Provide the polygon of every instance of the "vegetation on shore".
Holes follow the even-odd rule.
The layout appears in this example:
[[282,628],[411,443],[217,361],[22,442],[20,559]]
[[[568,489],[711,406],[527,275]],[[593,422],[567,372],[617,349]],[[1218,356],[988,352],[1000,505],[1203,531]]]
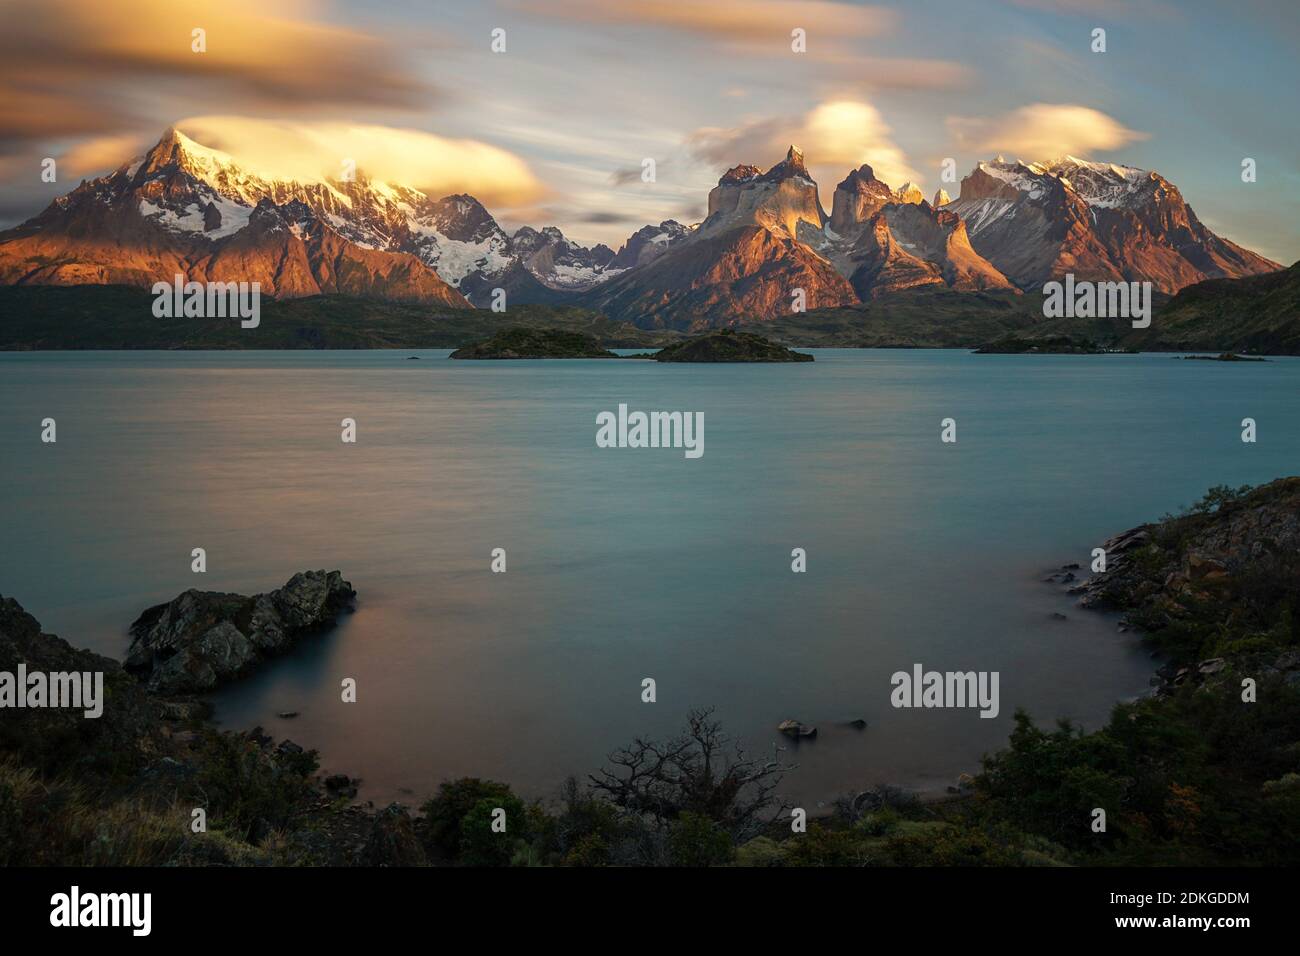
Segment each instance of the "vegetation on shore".
[[[149,291],[125,286],[0,286],[0,350],[71,349],[280,349],[461,348],[515,327],[569,331],[592,336],[602,348],[659,348],[684,339],[682,331],[643,329],[573,305],[511,305],[506,312],[458,309],[339,295],[277,300],[264,297],[259,327],[243,330],[236,319],[157,318],[152,315],[153,297]],[[1017,340],[1042,341],[1064,336],[1105,350],[1247,352],[1258,354],[1300,354],[1300,308],[1296,304],[1299,264],[1281,272],[1233,280],[1211,280],[1183,290],[1175,297],[1153,292],[1154,317],[1149,328],[1134,329],[1129,318],[1044,318],[1041,293],[925,291],[902,292],[853,306],[820,309],[736,325],[738,331],[755,332],[787,346],[805,348],[971,348]]]
[[0,350],[125,349],[195,350],[200,349],[455,349],[513,327],[563,330],[591,336],[606,348],[653,348],[677,339],[676,333],[648,332],[579,307],[519,304],[502,313],[389,302],[355,296],[329,295],[279,300],[263,297],[258,328],[243,329],[236,318],[156,318],[152,312],[153,296],[146,290],[120,286],[0,286]]
[[1133,331],[1131,342],[1144,350],[1215,352],[1248,352],[1258,354],[1291,355],[1300,354],[1300,266],[1300,261],[1284,270],[1232,279],[1208,280],[1182,289],[1156,316],[1150,329]]

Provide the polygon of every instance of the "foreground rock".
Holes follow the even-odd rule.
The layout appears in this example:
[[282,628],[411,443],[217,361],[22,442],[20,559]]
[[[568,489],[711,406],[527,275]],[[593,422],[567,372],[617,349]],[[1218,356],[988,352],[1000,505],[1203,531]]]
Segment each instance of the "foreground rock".
[[[164,866],[419,866],[428,863],[407,810],[394,804],[378,814],[370,806],[351,803],[357,780],[338,774],[321,781],[316,753],[288,740],[277,741],[257,728],[244,732],[219,731],[192,702],[155,698],[116,662],[42,632],[39,623],[13,599],[0,598],[0,672],[103,674],[102,707],[97,717],[86,717],[83,706],[5,707],[0,718],[0,866]],[[280,590],[282,621],[299,620],[318,589],[311,579],[320,574],[329,593],[341,594],[346,584],[316,571]],[[201,805],[207,810],[208,832],[191,831],[192,809]]]
[[455,350],[449,357],[453,359],[535,359],[558,358],[619,358],[616,354],[600,346],[595,338],[581,333],[551,329],[516,327],[501,331],[486,340]]
[[690,362],[707,363],[720,362],[743,363],[768,362],[812,362],[815,358],[810,354],[798,352],[753,333],[726,329],[665,347],[651,357],[659,362]]
[[248,672],[264,659],[289,650],[303,636],[332,625],[340,611],[351,604],[356,592],[338,571],[317,570],[297,573],[280,589],[250,597],[228,593],[187,590],[170,602],[147,609],[129,628],[133,639],[123,666],[145,682],[150,693],[166,696],[207,691]]
[[[1294,597],[1300,577],[1300,477],[1286,477],[1253,489],[1217,487],[1184,514],[1128,530],[1104,542],[1108,570],[1070,589],[1084,607],[1124,611],[1127,624],[1141,629],[1171,661],[1157,672],[1160,687],[1210,679],[1231,666],[1249,663],[1259,673],[1282,672],[1288,682],[1300,683],[1300,654],[1287,644],[1288,635],[1278,630],[1277,621]],[[1205,657],[1206,649],[1220,649],[1218,656]]]
[[1085,607],[1127,609],[1143,626],[1171,622],[1192,613],[1189,604],[1217,582],[1246,573],[1252,566],[1296,554],[1300,544],[1300,476],[1277,480],[1244,493],[1220,489],[1214,498],[1200,503],[1184,515],[1130,529],[1105,541],[1108,570],[1089,579],[1075,589]]

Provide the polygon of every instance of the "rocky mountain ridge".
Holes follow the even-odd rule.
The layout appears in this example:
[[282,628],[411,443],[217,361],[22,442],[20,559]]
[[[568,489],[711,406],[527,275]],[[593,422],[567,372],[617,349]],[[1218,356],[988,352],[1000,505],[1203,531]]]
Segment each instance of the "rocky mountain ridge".
[[803,310],[850,306],[916,290],[1035,292],[1070,272],[1083,281],[1149,281],[1162,293],[1210,279],[1270,273],[1281,266],[1217,236],[1201,223],[1174,185],[1155,172],[1068,156],[1044,162],[981,161],[962,181],[956,200],[940,188],[930,203],[914,183],[891,188],[864,163],[836,186],[829,216],[797,145],[769,169],[743,163],[726,170],[708,196],[708,215],[696,228],[670,220],[635,231],[619,250],[573,243],[555,226],[506,232],[474,196],[459,194],[435,199],[414,188],[356,176],[303,182],[269,179],[247,170],[232,157],[171,130],[146,155],[59,198],[39,216],[0,236],[0,282],[15,284],[149,284],[179,273],[196,280],[255,281],[276,298],[341,293],[454,307],[490,305],[501,288],[508,304],[577,304],[648,329],[690,330],[774,318]]

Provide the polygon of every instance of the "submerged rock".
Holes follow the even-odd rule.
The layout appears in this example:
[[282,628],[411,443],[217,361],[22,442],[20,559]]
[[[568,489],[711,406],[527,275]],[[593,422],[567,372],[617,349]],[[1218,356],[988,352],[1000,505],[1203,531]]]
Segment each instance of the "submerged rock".
[[809,737],[816,736],[817,732],[816,727],[805,725],[796,720],[788,719],[782,721],[777,728],[779,731],[788,735],[798,737]]
[[287,651],[304,635],[332,625],[340,611],[350,604],[356,593],[338,571],[317,570],[296,573],[281,589],[252,596],[189,589],[171,601],[148,609],[129,627],[133,640],[123,667],[144,682],[149,692],[164,696],[207,691],[244,674],[265,658]]

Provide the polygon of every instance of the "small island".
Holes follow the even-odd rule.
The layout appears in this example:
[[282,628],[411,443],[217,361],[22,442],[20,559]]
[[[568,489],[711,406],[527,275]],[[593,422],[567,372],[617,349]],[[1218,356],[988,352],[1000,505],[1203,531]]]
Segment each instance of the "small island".
[[1260,357],[1245,356],[1230,352],[1225,352],[1216,356],[1212,355],[1187,355],[1179,357],[1184,360],[1195,360],[1225,362],[1266,362],[1268,359]]
[[1069,336],[1061,335],[1033,338],[1025,338],[1009,335],[974,350],[973,354],[1106,354],[1109,350],[1105,349],[1088,339],[1075,339]]
[[662,362],[718,363],[791,362],[813,362],[815,356],[795,351],[755,333],[724,329],[666,346],[649,358]]
[[551,359],[574,358],[619,358],[615,353],[602,347],[594,337],[582,333],[552,329],[513,327],[502,331],[483,341],[454,350],[449,357],[453,359]]

